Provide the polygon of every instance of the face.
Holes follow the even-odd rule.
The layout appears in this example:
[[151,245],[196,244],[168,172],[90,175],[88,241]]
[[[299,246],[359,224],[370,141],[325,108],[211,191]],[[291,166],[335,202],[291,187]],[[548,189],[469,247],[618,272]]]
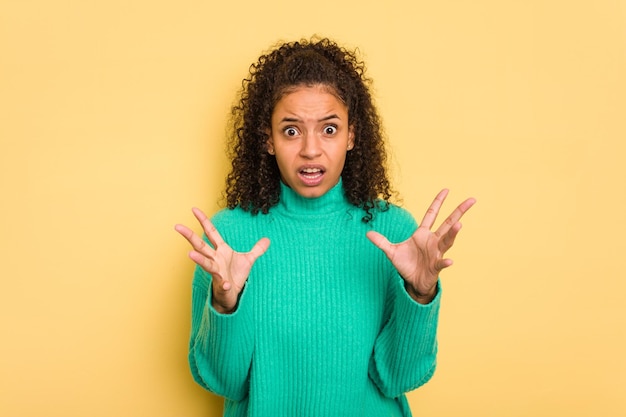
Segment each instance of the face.
[[307,198],[320,197],[337,184],[344,166],[347,152],[354,146],[354,137],[353,128],[349,124],[347,107],[324,86],[298,87],[282,97],[275,106],[272,114],[270,138],[267,143],[269,153],[275,155],[283,182],[300,195]]

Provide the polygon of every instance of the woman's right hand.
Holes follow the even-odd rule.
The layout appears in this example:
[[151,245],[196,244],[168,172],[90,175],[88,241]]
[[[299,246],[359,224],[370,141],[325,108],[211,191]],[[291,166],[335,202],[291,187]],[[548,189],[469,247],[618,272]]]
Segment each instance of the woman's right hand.
[[253,265],[258,258],[265,253],[271,241],[267,238],[260,239],[248,253],[234,252],[229,245],[225,243],[218,231],[205,214],[197,208],[192,208],[194,215],[200,223],[205,234],[213,246],[208,245],[201,237],[185,226],[179,224],[175,226],[175,230],[179,233],[190,243],[193,249],[188,255],[193,261],[212,276],[212,305],[215,310],[223,314],[233,313],[236,309],[239,297]]

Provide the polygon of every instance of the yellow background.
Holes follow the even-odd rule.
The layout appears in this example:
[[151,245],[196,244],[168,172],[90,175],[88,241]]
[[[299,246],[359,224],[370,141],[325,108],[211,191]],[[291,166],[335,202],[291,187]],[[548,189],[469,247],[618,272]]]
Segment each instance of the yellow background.
[[443,275],[445,296],[440,323],[440,365],[432,382],[409,395],[415,415],[435,417],[626,416],[626,285],[624,281],[626,93],[626,2],[617,0],[326,1],[302,3],[287,1],[87,1],[1,0],[0,5],[0,416],[129,416],[219,416],[222,400],[194,385],[186,365],[192,267],[185,242],[172,230],[175,223],[193,224],[190,206],[216,211],[227,167],[223,143],[226,115],[250,63],[273,42],[319,33],[361,50],[375,81],[375,95],[390,138],[393,175],[406,207],[419,219],[433,197],[442,186],[452,190],[446,211],[470,194],[478,199],[451,254],[457,263]]

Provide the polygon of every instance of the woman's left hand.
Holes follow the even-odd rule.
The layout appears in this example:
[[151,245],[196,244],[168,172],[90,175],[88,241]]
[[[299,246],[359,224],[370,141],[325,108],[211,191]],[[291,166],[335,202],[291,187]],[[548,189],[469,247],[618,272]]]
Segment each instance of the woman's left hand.
[[431,231],[440,209],[448,193],[448,189],[444,189],[436,197],[430,206],[416,232],[406,241],[396,244],[390,243],[386,237],[375,231],[368,232],[367,237],[379,248],[385,253],[404,280],[406,289],[413,299],[422,304],[427,304],[435,297],[437,289],[437,282],[440,271],[452,265],[453,261],[443,256],[451,248],[461,227],[460,219],[474,204],[477,200],[470,198],[461,203],[439,227],[435,232]]

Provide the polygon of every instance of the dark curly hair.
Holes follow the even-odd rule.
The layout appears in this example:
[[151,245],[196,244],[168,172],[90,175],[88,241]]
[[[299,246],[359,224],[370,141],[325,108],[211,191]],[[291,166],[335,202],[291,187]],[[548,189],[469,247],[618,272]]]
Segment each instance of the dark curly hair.
[[270,208],[278,203],[280,195],[280,174],[275,157],[267,152],[268,133],[271,128],[271,116],[277,102],[297,86],[325,85],[331,88],[347,107],[349,124],[354,126],[354,148],[347,153],[345,164],[341,175],[345,194],[350,203],[363,209],[365,214],[362,220],[367,223],[372,220],[375,210],[385,210],[393,193],[386,171],[386,154],[382,124],[369,90],[371,80],[365,76],[366,66],[357,56],[357,52],[348,50],[327,39],[304,40],[281,44],[259,58],[249,69],[249,77],[243,80],[238,103],[232,107],[228,150],[232,163],[232,170],[227,176],[225,194],[226,206],[231,209],[238,206],[255,214],[260,212],[266,214]]

